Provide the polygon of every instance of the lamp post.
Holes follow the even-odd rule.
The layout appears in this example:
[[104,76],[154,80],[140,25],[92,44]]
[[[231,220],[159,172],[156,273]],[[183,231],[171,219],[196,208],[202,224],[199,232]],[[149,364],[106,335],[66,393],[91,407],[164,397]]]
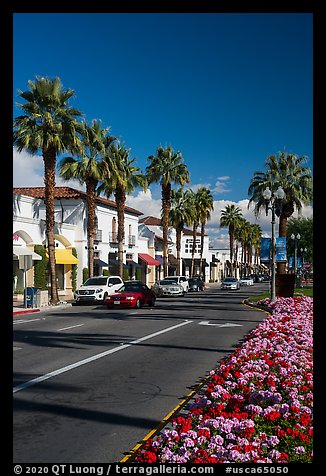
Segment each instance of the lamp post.
[[299,233],[297,235],[291,234],[291,239],[294,240],[294,271],[295,279],[296,281],[297,263],[297,253],[298,241],[299,241],[301,237]]
[[272,218],[271,222],[272,226],[271,249],[271,296],[270,300],[272,304],[276,302],[275,284],[275,207],[277,202],[283,200],[285,193],[280,185],[274,194],[267,186],[262,195],[265,201],[266,216],[268,216],[268,210],[271,210],[272,214]]

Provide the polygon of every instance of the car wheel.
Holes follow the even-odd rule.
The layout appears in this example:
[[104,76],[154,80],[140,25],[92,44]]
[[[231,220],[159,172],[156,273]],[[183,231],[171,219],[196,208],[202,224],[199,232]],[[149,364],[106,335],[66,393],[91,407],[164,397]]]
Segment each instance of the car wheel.
[[105,293],[103,299],[103,301],[104,303],[107,298],[108,296],[108,293]]

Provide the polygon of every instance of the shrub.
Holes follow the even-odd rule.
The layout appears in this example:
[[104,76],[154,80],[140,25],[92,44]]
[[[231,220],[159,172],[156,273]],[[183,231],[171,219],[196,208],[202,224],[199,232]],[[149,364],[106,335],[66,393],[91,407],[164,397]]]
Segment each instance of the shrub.
[[47,269],[47,262],[46,251],[43,245],[35,245],[34,248],[35,252],[41,256],[42,256],[42,260],[34,262],[34,286],[42,290],[46,290],[47,288],[47,279],[46,275]]
[[83,268],[83,283],[86,283],[84,282],[88,279],[89,275],[89,271],[88,268]]
[[[78,266],[77,264],[73,264],[72,267],[71,277],[72,283],[72,287],[73,293],[76,289],[77,277],[77,270]],[[72,248],[72,253],[77,259],[77,253],[76,248]]]

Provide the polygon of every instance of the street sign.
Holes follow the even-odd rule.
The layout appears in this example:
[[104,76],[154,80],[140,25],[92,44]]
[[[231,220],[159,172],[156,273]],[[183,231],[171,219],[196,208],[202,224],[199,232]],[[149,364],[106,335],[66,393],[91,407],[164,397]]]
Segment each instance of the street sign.
[[287,260],[286,247],[286,238],[284,237],[280,237],[276,238],[276,246],[275,244],[276,250],[276,261],[279,262],[283,262]]

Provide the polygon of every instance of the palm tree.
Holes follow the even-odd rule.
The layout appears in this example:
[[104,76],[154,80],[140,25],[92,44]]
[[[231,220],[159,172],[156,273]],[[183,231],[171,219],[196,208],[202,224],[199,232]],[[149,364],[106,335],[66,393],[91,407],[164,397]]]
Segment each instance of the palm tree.
[[[310,168],[303,166],[307,159],[304,157],[298,157],[297,155],[282,152],[277,155],[270,155],[265,161],[265,165],[268,169],[267,172],[256,171],[251,181],[248,191],[250,198],[248,208],[253,201],[255,204],[255,213],[257,217],[261,209],[265,209],[265,203],[262,193],[268,187],[274,192],[280,185],[286,194],[281,204],[277,204],[275,212],[279,219],[279,237],[286,237],[287,220],[293,215],[295,208],[300,212],[303,206],[311,203],[313,196],[312,174]],[[277,274],[285,274],[286,263],[282,262],[277,262]]]
[[260,225],[258,224],[252,224],[252,243],[254,250],[255,253],[254,258],[254,265],[257,272],[258,267],[260,251],[261,240],[262,236],[262,230]]
[[134,163],[136,158],[129,159],[130,149],[126,149],[124,145],[113,144],[105,158],[111,172],[110,177],[103,181],[98,188],[98,192],[104,192],[108,199],[113,193],[114,195],[117,208],[118,226],[118,274],[123,278],[123,246],[125,235],[125,218],[124,214],[127,195],[133,192],[136,187],[140,187],[145,191],[147,187],[147,183],[145,175],[141,171]]
[[236,239],[235,258],[235,262],[238,263],[238,253],[239,245],[241,245],[240,271],[241,278],[242,276],[242,269],[244,260],[245,244],[244,246],[245,240],[245,228],[247,221],[245,218],[239,218],[239,220],[235,222],[234,237],[235,241]]
[[234,204],[227,204],[225,209],[221,211],[220,226],[223,227],[228,227],[229,236],[230,252],[231,272],[232,277],[233,275],[233,258],[234,236],[234,232],[236,224],[241,217],[242,217],[242,213],[240,208],[235,206]]
[[201,241],[200,256],[200,260],[199,269],[203,276],[205,276],[204,270],[202,269],[203,255],[204,243],[205,231],[205,227],[207,222],[210,218],[210,212],[214,210],[214,202],[213,197],[209,189],[205,187],[201,187],[197,190],[196,194],[198,198],[197,200],[198,206],[198,214],[200,219],[201,227]]
[[88,275],[93,278],[94,266],[94,241],[96,233],[96,205],[97,187],[100,180],[104,179],[105,176],[109,176],[110,172],[104,159],[106,151],[115,139],[115,137],[108,135],[110,128],[102,128],[102,124],[100,120],[93,120],[91,126],[83,122],[82,135],[83,150],[80,159],[75,159],[72,157],[67,157],[61,160],[60,165],[60,176],[66,180],[74,179],[86,185],[87,223]]
[[177,261],[177,275],[181,275],[181,238],[183,229],[185,225],[191,223],[193,219],[194,207],[193,199],[193,195],[190,190],[183,191],[181,187],[180,189],[171,191],[171,208],[169,211],[169,224],[175,228],[176,232],[176,239]]
[[167,248],[168,236],[168,227],[169,211],[171,207],[171,184],[174,183],[182,186],[190,181],[188,170],[180,151],[174,151],[171,145],[164,149],[161,145],[157,149],[156,156],[149,156],[148,159],[151,163],[146,168],[146,175],[148,184],[160,182],[162,193],[162,214],[163,236],[163,271],[164,277],[167,276],[168,270],[168,252]]
[[78,134],[80,130],[80,124],[77,119],[82,113],[78,110],[67,105],[68,101],[74,94],[74,90],[70,89],[64,90],[60,78],[57,77],[53,79],[36,76],[35,81],[28,80],[29,90],[24,92],[19,90],[19,96],[28,102],[18,105],[25,114],[14,118],[14,125],[13,142],[19,152],[26,150],[33,154],[41,151],[44,164],[45,202],[46,212],[46,233],[49,261],[50,287],[50,304],[57,304],[59,300],[58,296],[55,265],[54,221],[54,198],[57,155],[68,151],[73,154],[81,151],[82,147]]
[[194,276],[194,265],[195,257],[196,245],[197,229],[199,225],[200,221],[199,211],[200,209],[200,205],[199,201],[198,196],[194,191],[190,190],[189,191],[192,196],[193,207],[192,219],[190,224],[192,225],[192,235],[193,239],[192,250],[191,267],[190,272],[190,276]]

